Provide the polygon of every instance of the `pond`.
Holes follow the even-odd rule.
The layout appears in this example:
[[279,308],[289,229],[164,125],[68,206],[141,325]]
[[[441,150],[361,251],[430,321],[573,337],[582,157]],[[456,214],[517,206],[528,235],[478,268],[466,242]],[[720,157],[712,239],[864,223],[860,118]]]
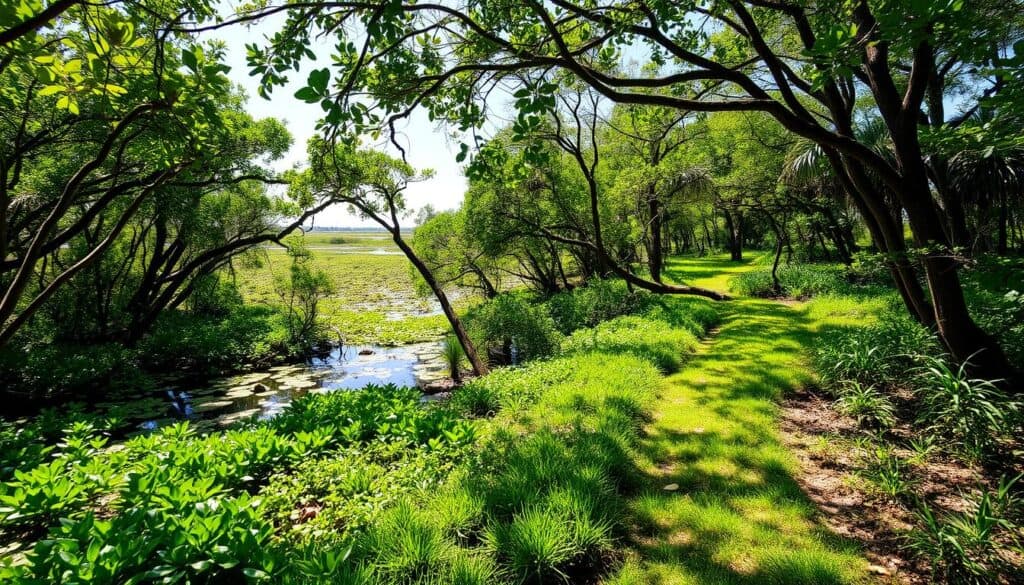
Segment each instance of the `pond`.
[[441,342],[430,342],[398,346],[350,345],[335,348],[327,355],[311,359],[307,363],[277,366],[255,372],[200,381],[168,380],[154,393],[130,396],[119,396],[113,401],[97,404],[97,410],[116,413],[130,423],[135,431],[146,431],[187,419],[200,430],[213,430],[253,416],[262,418],[274,416],[295,398],[308,393],[358,390],[369,384],[390,384],[421,387],[446,377],[447,371],[440,354]]

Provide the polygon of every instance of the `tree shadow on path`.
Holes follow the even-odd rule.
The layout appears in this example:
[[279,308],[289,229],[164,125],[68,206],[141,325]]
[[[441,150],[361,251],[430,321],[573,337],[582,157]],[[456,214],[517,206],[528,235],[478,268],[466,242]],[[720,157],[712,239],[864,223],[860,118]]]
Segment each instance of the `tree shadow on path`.
[[[814,381],[803,354],[821,332],[802,310],[771,301],[740,299],[716,305],[724,315],[718,330],[678,374],[668,377],[641,446],[641,464],[647,486],[631,500],[634,555],[612,582],[631,583],[841,584],[867,581],[866,565],[857,543],[837,537],[819,522],[816,510],[796,482],[797,461],[780,443],[777,432],[778,399],[785,393]],[[703,286],[722,283],[714,266],[723,260],[714,258],[670,264],[675,279]]]

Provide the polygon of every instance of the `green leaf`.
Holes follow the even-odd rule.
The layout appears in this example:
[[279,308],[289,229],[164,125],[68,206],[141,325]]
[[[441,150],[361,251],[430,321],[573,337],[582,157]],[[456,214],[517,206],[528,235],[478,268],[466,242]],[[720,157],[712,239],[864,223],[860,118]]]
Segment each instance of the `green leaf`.
[[329,70],[326,68],[311,71],[308,78],[308,86],[320,95],[326,94],[327,86],[330,76]]
[[307,103],[316,103],[320,98],[316,91],[310,87],[303,87],[298,90],[293,96]]
[[191,50],[187,49],[183,49],[182,54],[182,61],[185,65],[187,67],[193,71],[198,71],[198,61],[197,57]]
[[51,95],[65,91],[65,87],[60,85],[49,85],[42,88],[37,94],[39,97],[43,97]]

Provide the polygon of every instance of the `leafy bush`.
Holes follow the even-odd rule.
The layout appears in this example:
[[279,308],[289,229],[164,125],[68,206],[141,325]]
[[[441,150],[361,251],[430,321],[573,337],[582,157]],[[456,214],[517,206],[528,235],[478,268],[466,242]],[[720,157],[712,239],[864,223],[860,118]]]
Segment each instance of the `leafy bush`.
[[620,316],[636,313],[644,306],[651,295],[645,292],[631,292],[623,280],[592,279],[584,286],[550,296],[544,303],[558,330],[566,335],[585,327],[593,327],[604,321]]
[[944,444],[952,446],[954,450],[972,459],[980,459],[992,452],[998,441],[1012,430],[1012,426],[1022,407],[1021,403],[1007,395],[992,381],[970,378],[967,372],[968,363],[953,369],[942,359],[927,357],[925,366],[919,370],[918,383],[915,393],[919,401],[919,422],[926,426],[928,432],[942,439]]
[[87,395],[114,379],[135,381],[139,377],[137,352],[115,343],[98,343],[89,345],[67,344],[44,344],[24,346],[13,345],[0,350],[0,386],[7,392],[26,395],[32,398],[48,398],[66,395]]
[[974,269],[966,273],[964,280],[964,291],[973,317],[984,330],[997,338],[1012,363],[1024,363],[1024,276],[1024,260],[1018,258],[991,256],[982,256]]
[[552,355],[558,350],[561,339],[561,335],[556,328],[555,323],[543,306],[530,303],[523,294],[506,293],[476,307],[465,318],[467,329],[479,348],[486,348],[489,352],[504,355],[507,362],[510,358],[510,347],[514,345],[518,353],[518,361],[525,361]]
[[884,255],[867,251],[858,251],[853,254],[853,261],[848,270],[848,276],[850,280],[859,284],[871,284],[883,286],[893,286],[892,275]]
[[1021,513],[1020,501],[1014,494],[1014,486],[1019,476],[1011,480],[1002,479],[994,492],[984,488],[971,501],[970,509],[941,516],[936,514],[926,502],[919,502],[916,511],[917,527],[907,535],[906,547],[913,553],[928,560],[932,568],[932,577],[935,582],[972,585],[985,585],[1006,582],[1019,567],[1014,567],[1002,551],[1004,542],[1017,547],[1021,546],[1020,527],[1015,520]]
[[596,328],[577,331],[567,338],[563,344],[562,351],[569,353],[596,351],[613,354],[622,353],[629,353],[649,361],[658,367],[661,371],[669,373],[677,371],[681,366],[685,355],[693,350],[697,344],[697,339],[694,333],[685,329],[673,327],[662,321],[633,316],[624,316],[599,324]]
[[224,317],[205,317],[181,311],[169,311],[162,314],[150,334],[139,343],[140,363],[147,369],[159,371],[172,371],[179,370],[216,372],[235,370],[246,364],[270,363],[286,353],[288,333],[282,316],[271,308],[247,305],[233,310]]

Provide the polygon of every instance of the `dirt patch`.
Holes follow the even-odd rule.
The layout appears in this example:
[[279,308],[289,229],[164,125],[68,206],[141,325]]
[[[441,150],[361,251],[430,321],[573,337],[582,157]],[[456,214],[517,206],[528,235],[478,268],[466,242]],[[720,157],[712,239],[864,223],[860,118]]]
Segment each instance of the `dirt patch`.
[[[915,584],[932,583],[929,568],[924,562],[913,558],[902,548],[904,535],[912,528],[913,515],[905,504],[877,492],[857,472],[865,467],[865,459],[869,456],[862,432],[855,421],[834,411],[831,400],[814,391],[800,391],[789,396],[782,404],[780,431],[782,441],[797,457],[801,470],[798,481],[806,494],[817,506],[823,523],[837,534],[858,541],[863,545],[873,573],[882,576],[883,582]],[[915,483],[913,491],[928,502],[936,512],[959,511],[969,508],[967,497],[980,484],[992,487],[993,480],[977,468],[946,458],[930,457],[914,464],[911,473]],[[904,444],[910,433],[909,427],[897,428],[890,432],[893,445]],[[914,452],[896,447],[893,451],[902,458],[913,458]]]

